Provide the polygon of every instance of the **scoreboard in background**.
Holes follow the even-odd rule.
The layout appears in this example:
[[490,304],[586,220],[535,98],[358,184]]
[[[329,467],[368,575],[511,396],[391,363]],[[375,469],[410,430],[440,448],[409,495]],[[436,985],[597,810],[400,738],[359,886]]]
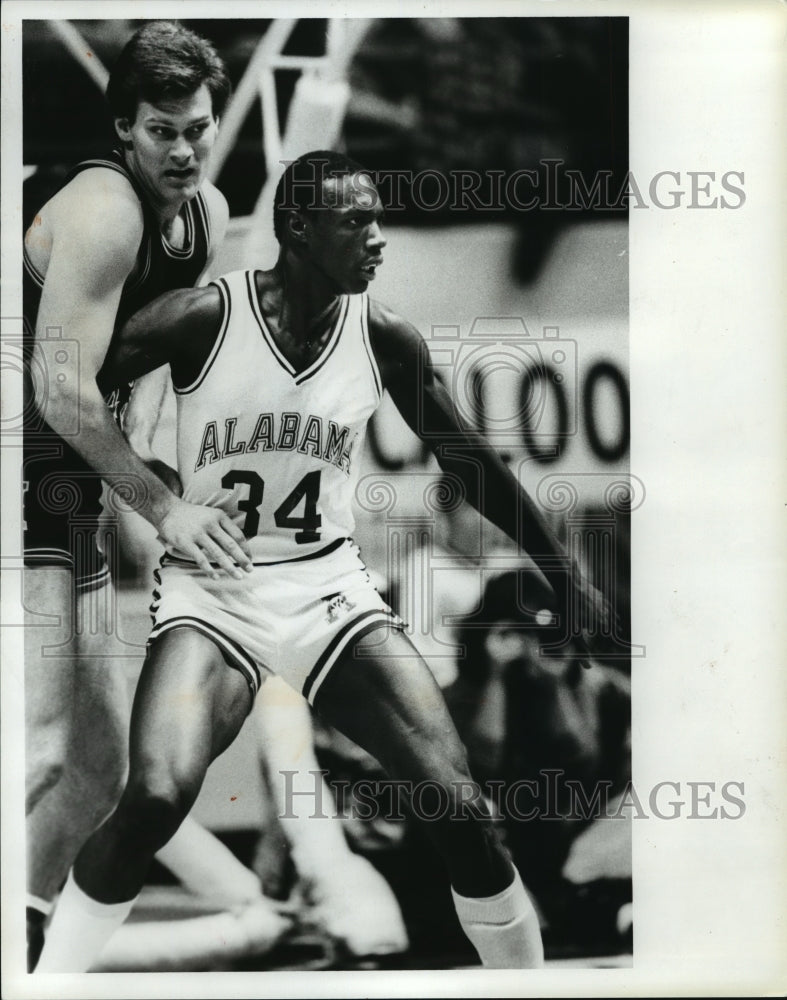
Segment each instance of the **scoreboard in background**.
[[[544,480],[559,475],[575,481],[581,503],[602,503],[609,486],[629,472],[630,432],[629,403],[628,251],[626,222],[566,225],[534,283],[522,287],[511,277],[516,240],[526,238],[526,232],[499,225],[414,231],[391,229],[384,265],[369,292],[412,320],[427,340],[437,376],[448,386],[461,417],[488,436],[535,496]],[[370,428],[370,460],[381,472],[423,468],[431,463],[426,449],[405,425],[388,399],[384,401]]]
[[[608,470],[614,472],[627,468],[630,438],[628,377],[618,338],[612,330],[606,351],[598,351],[599,331],[593,330],[594,348],[587,357],[582,349],[583,329],[576,326],[573,337],[566,336],[557,326],[547,326],[534,335],[522,317],[478,317],[465,333],[457,326],[434,327],[427,338],[436,375],[450,391],[460,418],[481,431],[508,461],[533,462],[539,470],[569,468],[583,472]],[[372,453],[382,469],[397,470],[406,465],[424,463],[426,450],[415,437],[404,432],[392,407],[385,405],[376,416],[370,437]]]

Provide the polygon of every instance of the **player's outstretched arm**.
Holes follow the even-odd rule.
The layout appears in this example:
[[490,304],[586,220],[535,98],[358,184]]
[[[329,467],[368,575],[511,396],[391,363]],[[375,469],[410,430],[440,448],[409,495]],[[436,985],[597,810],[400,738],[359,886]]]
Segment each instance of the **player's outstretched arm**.
[[456,476],[463,485],[466,499],[487,519],[500,528],[530,554],[553,588],[567,616],[573,611],[582,611],[583,620],[606,624],[611,612],[606,600],[585,578],[548,526],[532,499],[486,439],[461,419],[446,388],[435,376],[426,343],[414,327],[383,306],[373,302],[370,315],[370,335],[385,387],[408,425],[432,449],[442,470]]

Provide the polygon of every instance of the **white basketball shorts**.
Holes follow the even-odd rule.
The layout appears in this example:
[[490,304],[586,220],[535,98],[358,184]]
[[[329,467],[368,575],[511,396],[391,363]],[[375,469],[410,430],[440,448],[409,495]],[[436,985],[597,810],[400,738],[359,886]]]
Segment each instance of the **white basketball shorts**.
[[194,564],[165,554],[154,575],[156,583],[151,608],[153,623],[148,646],[168,631],[187,626],[210,637],[222,651],[227,661],[245,675],[254,698],[267,674],[277,674],[312,702],[329,671],[348,647],[374,629],[387,626],[402,630],[406,624],[388,607],[374,587],[354,542],[344,538],[328,546],[323,553],[305,559],[255,565],[252,572],[239,581],[225,575],[214,581]]

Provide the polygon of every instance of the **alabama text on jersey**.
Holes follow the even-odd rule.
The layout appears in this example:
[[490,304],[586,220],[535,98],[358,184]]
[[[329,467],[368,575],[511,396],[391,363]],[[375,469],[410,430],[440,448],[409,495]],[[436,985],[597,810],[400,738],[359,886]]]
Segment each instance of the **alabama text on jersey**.
[[297,372],[279,350],[260,310],[254,270],[232,272],[213,282],[222,294],[223,320],[211,354],[192,385],[176,388],[178,408],[178,467],[183,481],[185,501],[221,508],[245,532],[255,564],[309,557],[354,531],[352,505],[367,422],[380,402],[381,379],[368,336],[368,296],[342,296],[333,327],[320,356],[308,367]]

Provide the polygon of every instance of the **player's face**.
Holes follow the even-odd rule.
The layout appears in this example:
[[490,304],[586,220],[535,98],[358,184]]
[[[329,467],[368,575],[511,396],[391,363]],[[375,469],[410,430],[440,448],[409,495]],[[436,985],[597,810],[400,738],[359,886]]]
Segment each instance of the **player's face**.
[[383,209],[380,197],[368,174],[360,174],[329,179],[325,184],[326,199],[330,207],[313,215],[309,235],[310,259],[315,268],[331,281],[340,292],[353,294],[363,292],[375,277],[377,270],[383,263],[382,250],[387,245],[381,229]]
[[127,160],[155,205],[177,205],[193,197],[204,180],[210,153],[216,138],[218,124],[213,114],[211,94],[205,84],[195,94],[154,105],[142,100],[138,105],[136,118],[133,123],[118,121],[116,125],[119,135],[131,147],[127,153]]

